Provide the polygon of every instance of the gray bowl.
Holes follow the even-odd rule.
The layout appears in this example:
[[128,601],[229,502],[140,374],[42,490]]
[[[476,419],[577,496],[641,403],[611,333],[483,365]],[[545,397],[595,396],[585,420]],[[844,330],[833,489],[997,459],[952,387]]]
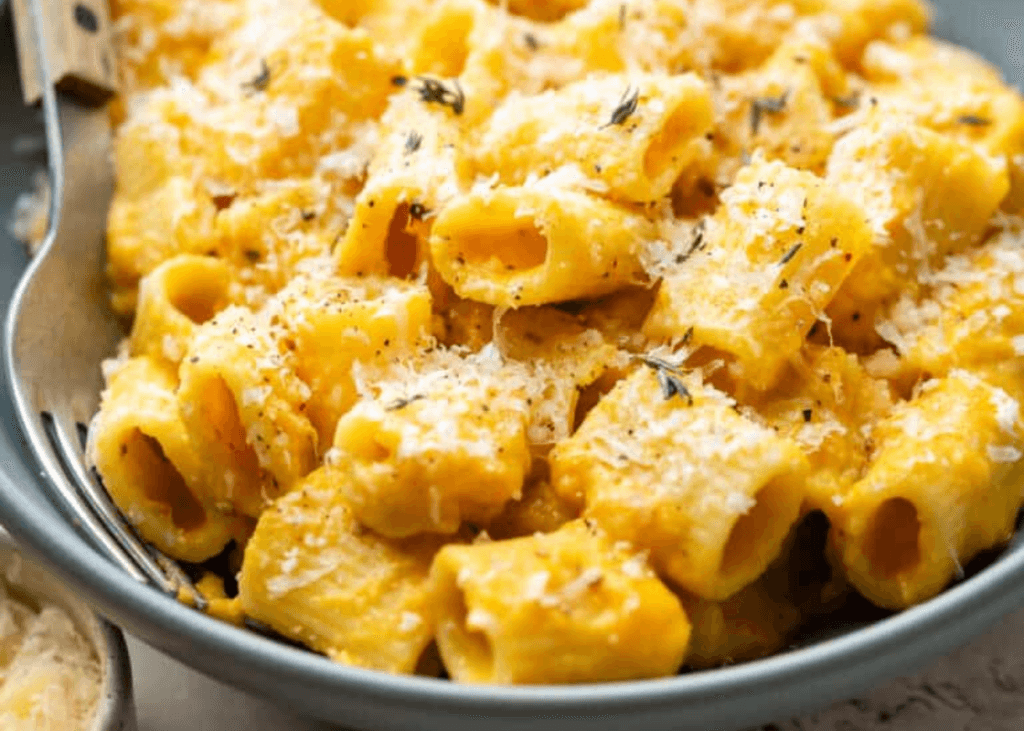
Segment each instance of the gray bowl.
[[[838,621],[818,636],[823,638],[766,660],[661,680],[568,687],[491,688],[466,687],[431,679],[388,676],[338,665],[316,655],[245,632],[202,615],[129,578],[84,541],[39,490],[38,469],[25,450],[13,420],[4,384],[0,384],[0,468],[0,518],[23,545],[30,547],[97,609],[154,647],[215,678],[316,717],[368,731],[428,730],[467,731],[485,722],[489,731],[641,729],[648,731],[726,731],[813,709],[880,683],[955,647],[1024,603],[1024,544],[1017,540],[990,565],[926,604],[866,625]],[[1000,65],[1015,84],[1024,83],[1024,7],[1019,0],[939,1],[938,33],[974,49]],[[37,129],[35,116],[18,113],[8,51],[0,61],[0,122],[7,138]],[[23,142],[18,160],[0,150],[0,212],[7,209],[15,193],[25,188],[32,168],[32,144]],[[11,242],[0,242],[0,301],[7,301],[25,257]]]

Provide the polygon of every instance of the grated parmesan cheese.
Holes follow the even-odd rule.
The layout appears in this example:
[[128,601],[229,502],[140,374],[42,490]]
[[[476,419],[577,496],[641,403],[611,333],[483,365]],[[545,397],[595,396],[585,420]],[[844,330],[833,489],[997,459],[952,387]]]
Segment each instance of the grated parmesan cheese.
[[12,236],[26,245],[30,252],[33,256],[43,244],[49,222],[49,212],[51,196],[51,188],[48,174],[43,170],[39,170],[34,177],[32,190],[19,195],[13,206],[8,228]]
[[[35,608],[13,598],[5,586],[0,586],[0,642],[4,651],[0,655],[0,727],[7,731],[38,731],[48,729],[64,731],[85,731],[90,728],[99,704],[103,669],[94,647],[78,628],[65,610],[44,600]],[[9,577],[16,568],[8,567]]]
[[1018,449],[1011,446],[990,446],[987,449],[987,454],[990,460],[996,463],[1015,463],[1019,461],[1024,454]]

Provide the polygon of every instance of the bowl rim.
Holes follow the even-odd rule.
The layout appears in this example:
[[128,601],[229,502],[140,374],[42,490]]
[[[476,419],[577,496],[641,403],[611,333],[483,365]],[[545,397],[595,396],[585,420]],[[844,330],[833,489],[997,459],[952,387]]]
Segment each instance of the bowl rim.
[[[414,676],[399,676],[342,665],[310,651],[291,647],[202,614],[154,588],[137,582],[80,538],[64,520],[53,520],[53,506],[45,504],[41,490],[23,490],[18,484],[31,485],[34,480],[24,464],[7,459],[0,462],[0,516],[19,543],[81,591],[84,598],[101,609],[111,606],[134,622],[188,638],[198,653],[227,653],[253,671],[320,688],[357,693],[367,699],[409,708],[433,707],[460,714],[488,714],[500,709],[503,716],[560,715],[603,715],[682,704],[693,705],[710,699],[750,694],[753,689],[768,692],[835,672],[838,661],[848,670],[874,660],[912,642],[955,634],[955,629],[974,614],[977,626],[990,623],[1024,603],[1024,546],[1011,546],[990,566],[925,603],[822,642],[742,664],[658,679],[569,686],[473,686]],[[0,431],[0,452],[13,452],[7,435]]]

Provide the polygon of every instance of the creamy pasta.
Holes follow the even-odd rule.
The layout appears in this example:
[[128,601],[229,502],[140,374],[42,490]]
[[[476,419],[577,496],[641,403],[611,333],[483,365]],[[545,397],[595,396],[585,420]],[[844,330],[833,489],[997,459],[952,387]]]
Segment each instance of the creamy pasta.
[[[929,10],[918,0],[184,0],[114,0],[123,93],[112,106],[118,186],[108,217],[108,266],[113,310],[133,322],[130,336],[106,368],[107,390],[90,431],[89,455],[115,501],[148,542],[207,575],[200,584],[218,614],[240,624],[245,616],[336,661],[388,672],[438,674],[469,683],[560,683],[649,678],[763,656],[784,648],[804,621],[832,610],[853,590],[886,609],[901,609],[939,594],[973,556],[1007,542],[1021,503],[1024,377],[1024,99],[980,58],[927,36]],[[800,538],[808,524],[829,525],[826,548]]]

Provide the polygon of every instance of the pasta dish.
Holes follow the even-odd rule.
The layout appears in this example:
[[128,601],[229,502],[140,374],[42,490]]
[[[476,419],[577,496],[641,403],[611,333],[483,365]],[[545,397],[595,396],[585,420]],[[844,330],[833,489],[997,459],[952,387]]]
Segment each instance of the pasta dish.
[[981,58],[928,36],[929,8],[916,0],[114,0],[122,94],[113,104],[117,185],[107,227],[111,306],[131,327],[120,353],[105,364],[106,390],[90,431],[88,453],[111,496],[143,538],[192,571],[213,613],[236,624],[256,623],[343,664],[473,683],[577,683],[649,678],[760,657],[783,649],[801,625],[835,611],[854,592],[885,609],[900,610],[936,596],[980,553],[1007,543],[1022,502],[1024,341],[1024,98]]

